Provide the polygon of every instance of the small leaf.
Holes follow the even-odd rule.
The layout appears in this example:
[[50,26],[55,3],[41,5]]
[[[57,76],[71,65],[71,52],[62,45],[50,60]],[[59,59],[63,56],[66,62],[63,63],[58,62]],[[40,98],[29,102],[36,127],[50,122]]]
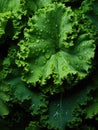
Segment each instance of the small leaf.
[[9,110],[5,104],[0,100],[0,116],[3,117],[9,114]]

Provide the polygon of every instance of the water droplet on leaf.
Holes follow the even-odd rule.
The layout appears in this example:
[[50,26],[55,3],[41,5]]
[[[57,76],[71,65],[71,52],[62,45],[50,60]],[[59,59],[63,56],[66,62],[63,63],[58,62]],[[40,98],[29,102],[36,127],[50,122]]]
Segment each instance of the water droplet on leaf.
[[36,40],[36,41],[38,44],[40,40]]
[[44,54],[45,50],[45,49],[43,49],[42,51]]
[[46,54],[45,57],[47,59],[51,58],[50,57],[50,54]]
[[63,65],[62,70],[65,71],[66,69],[65,65],[64,67]]

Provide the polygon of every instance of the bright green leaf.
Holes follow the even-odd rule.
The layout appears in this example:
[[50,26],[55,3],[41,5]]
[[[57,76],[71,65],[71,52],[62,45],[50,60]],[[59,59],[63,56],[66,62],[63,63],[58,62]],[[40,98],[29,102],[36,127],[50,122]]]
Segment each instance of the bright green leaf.
[[[23,66],[24,68],[23,76],[22,77],[25,82],[30,83],[34,85],[38,82],[42,85],[46,84],[48,78],[49,80],[51,76],[51,74],[54,80],[54,84],[62,84],[62,81],[66,79],[69,84],[75,84],[80,80],[84,78],[88,75],[89,71],[91,68],[91,60],[94,56],[94,52],[95,48],[94,43],[94,39],[90,38],[91,34],[87,33],[85,29],[86,27],[82,25],[78,25],[78,22],[76,22],[74,17],[76,17],[73,12],[69,7],[66,7],[62,4],[53,3],[43,9],[39,9],[33,17],[29,20],[28,24],[30,29],[25,29],[25,40],[22,40],[19,44],[20,48],[20,52],[17,55],[19,59],[20,60],[16,60],[17,65],[19,66]],[[75,27],[76,26],[81,29],[80,30],[79,35]]]

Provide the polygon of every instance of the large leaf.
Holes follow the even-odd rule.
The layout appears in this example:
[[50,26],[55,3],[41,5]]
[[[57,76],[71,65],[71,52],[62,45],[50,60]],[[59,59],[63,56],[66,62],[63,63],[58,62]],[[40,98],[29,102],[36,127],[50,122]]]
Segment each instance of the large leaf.
[[23,82],[21,82],[18,78],[18,80],[16,79],[11,82],[15,83],[14,88],[15,86],[14,91],[14,98],[13,96],[14,100],[15,100],[21,104],[26,101],[30,104],[27,106],[28,110],[32,115],[32,116],[36,115],[41,114],[47,110],[44,109],[47,109],[47,105],[46,96],[39,92],[31,91],[25,86]]
[[[16,78],[13,74],[12,76],[14,77],[10,79],[10,78],[4,80],[5,82],[6,83],[2,83],[2,87],[4,87],[0,93],[0,97],[1,95],[0,100],[1,108],[0,115],[7,115],[9,111],[8,111],[7,107],[11,106],[7,103],[10,102],[8,103],[12,104],[16,103],[22,106],[23,108],[23,105],[26,101],[26,104],[28,101],[28,105],[26,109],[25,107],[24,109],[32,114],[32,116],[44,113],[47,109],[47,104],[48,102],[46,100],[46,96],[44,95],[40,92],[30,91],[23,82],[23,80],[22,82],[19,76],[18,78],[19,74]],[[7,91],[6,93],[4,92]]]
[[[88,95],[87,97],[88,90],[92,89],[90,88],[84,88],[79,90],[74,92],[75,91],[68,92],[68,93],[63,95],[63,94],[56,96],[54,96],[54,97],[50,99],[49,109],[49,113],[48,113],[49,115],[47,123],[48,124],[48,128],[56,130],[65,130],[69,122],[76,125],[76,124],[81,122],[82,120],[83,119],[76,115],[78,115],[78,112],[74,112],[76,108],[77,110],[77,107],[79,112],[80,107],[79,109],[79,104],[81,105],[85,105],[88,100]],[[81,115],[83,111],[81,108],[81,112],[80,115]]]
[[[54,84],[62,84],[62,82],[65,78],[69,84],[73,84],[74,85],[76,83],[87,76],[91,67],[91,60],[94,56],[94,51],[95,47],[93,43],[94,43],[94,41],[89,31],[86,32],[87,28],[86,23],[85,25],[86,20],[84,20],[84,27],[83,24],[78,25],[77,17],[72,11],[69,7],[65,7],[63,4],[59,4],[55,3],[54,4],[50,4],[46,7],[42,9],[39,9],[36,13],[29,21],[28,26],[29,24],[29,29],[25,29],[25,40],[22,40],[19,44],[20,48],[20,52],[17,54],[19,59],[20,60],[16,60],[17,65],[20,67],[20,66],[24,67],[23,77],[22,75],[23,80],[34,85],[38,82],[42,85],[46,84],[47,79],[50,79],[51,76],[54,80]],[[89,25],[89,21],[87,24]]]
[[44,108],[46,108],[47,107],[46,96],[44,96],[41,92],[33,91],[32,89],[32,91],[28,88],[28,84],[27,86],[22,80],[21,82],[21,70],[16,67],[18,66],[16,66],[14,61],[15,59],[16,51],[16,47],[11,47],[9,50],[8,54],[6,58],[4,58],[2,65],[2,70],[0,72],[1,77],[0,78],[0,101],[2,101],[5,105],[10,106],[10,104],[12,104],[16,103],[20,105],[21,105],[26,101],[28,102],[28,106],[27,106],[29,113],[30,111],[32,115],[37,114],[44,112]]

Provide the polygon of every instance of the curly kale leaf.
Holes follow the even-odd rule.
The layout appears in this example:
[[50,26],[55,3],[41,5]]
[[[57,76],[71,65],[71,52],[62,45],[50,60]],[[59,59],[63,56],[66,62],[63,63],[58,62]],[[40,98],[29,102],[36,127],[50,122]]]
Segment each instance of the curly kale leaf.
[[16,52],[14,49],[16,48],[11,47],[9,50],[7,57],[3,59],[3,60],[0,64],[0,111],[1,109],[0,114],[0,116],[4,116],[9,114],[10,110],[9,112],[9,107],[10,103],[8,102],[12,101],[12,89],[10,85],[10,81],[7,79],[5,78],[9,77],[10,80],[10,78],[14,79],[11,77],[11,74],[12,72],[16,74],[16,70],[14,69],[15,70],[11,69],[14,67],[12,67],[14,63],[13,58],[16,58],[14,57]]
[[54,80],[54,84],[62,84],[63,80],[68,80],[66,81],[70,84],[75,84],[80,80],[86,77],[88,74],[92,66],[91,64],[91,60],[94,56],[94,52],[95,48],[94,43],[94,39],[92,38],[88,28],[85,25],[86,20],[83,21],[85,22],[79,25],[77,17],[69,7],[65,7],[63,4],[59,3],[53,3],[42,9],[39,9],[33,17],[29,19],[28,25],[29,27],[25,29],[24,33],[25,37],[26,38],[19,43],[20,49],[19,53],[17,55],[18,59],[16,61],[17,65],[23,67],[23,74],[22,79],[27,82],[25,83],[30,83],[34,85],[38,82],[42,85],[46,84],[47,81],[51,76]]
[[[30,91],[20,78],[18,74],[17,78],[14,74],[9,74],[11,75],[7,75],[9,76],[7,77],[12,76],[14,77],[10,79],[11,78],[7,78],[3,80],[2,87],[0,87],[0,97],[1,95],[0,100],[0,108],[2,108],[0,112],[0,115],[5,115],[10,113],[7,112],[9,112],[7,108],[11,105],[8,105],[10,104],[14,105],[14,103],[16,103],[20,105],[22,106],[20,107],[23,107],[26,101],[26,104],[28,101],[28,106],[25,108],[23,108],[27,110],[25,111],[29,111],[32,115],[32,116],[36,115],[41,114],[47,110],[47,105],[46,96],[39,92],[31,91]],[[19,73],[19,69],[18,72],[16,70],[12,72],[14,73]],[[7,103],[9,102],[9,104]]]
[[46,6],[52,2],[52,0],[28,0],[30,1],[26,0],[25,1],[25,6],[28,12],[28,13],[32,15],[35,11]]
[[8,21],[11,15],[11,14],[12,13],[8,12],[3,14],[1,12],[0,15],[0,39],[1,37],[5,32],[5,29]]
[[88,104],[86,107],[85,111],[86,115],[86,119],[91,119],[97,115],[98,115],[98,88],[96,89],[94,90],[96,91],[92,91],[92,96],[91,94],[92,99]]
[[3,36],[1,35],[5,33],[5,28],[7,24],[7,22],[9,19],[10,17],[11,19],[11,12],[15,11],[14,12],[14,14],[17,9],[18,7],[19,9],[19,0],[7,0],[3,1],[5,0],[0,0],[0,37]]
[[32,120],[29,124],[28,128],[27,126],[25,130],[40,130],[40,128],[38,124],[38,122],[34,122]]
[[28,102],[28,105],[26,109],[28,108],[28,110],[33,116],[39,114],[39,113],[43,113],[47,106],[46,96],[44,95],[40,92],[31,91],[26,84],[22,81],[21,80],[21,69],[18,69],[15,63],[15,59],[17,47],[10,47],[7,57],[5,57],[2,63],[2,65],[0,73],[1,77],[0,78],[0,105],[1,103],[0,107],[2,108],[0,112],[0,115],[3,116],[9,114],[9,107],[11,111],[10,105],[11,106],[15,105],[14,104],[14,103],[18,104],[22,106],[24,104],[22,103]]
[[[91,88],[84,87],[86,88],[81,87],[81,89],[76,91],[67,92],[66,94],[62,94],[55,96],[51,97],[49,105],[48,116],[48,120],[46,120],[49,129],[60,130],[64,130],[68,127],[66,126],[73,127],[75,125],[80,125],[78,124],[82,123],[82,119],[80,115],[84,114],[83,113],[83,111],[80,106],[86,105],[89,98],[88,93],[88,91],[91,91]],[[79,114],[78,116],[78,112],[79,110]],[[76,108],[77,110],[75,113]]]
[[[91,2],[89,5],[90,8],[89,9],[87,13],[87,15],[92,21],[96,31],[97,31],[98,34],[98,21],[97,23],[98,19],[98,12],[97,14],[98,10],[98,1],[94,1],[96,0],[92,1]],[[84,6],[88,3],[86,2],[90,3],[88,1],[84,1],[82,7],[83,5],[83,10],[87,10],[88,6]]]
[[86,118],[88,119],[92,119],[94,116],[98,115],[98,102],[98,98],[96,98],[97,101],[95,101],[88,106],[86,110]]
[[3,12],[1,13],[11,11],[15,11],[19,8],[20,4],[20,0],[0,0],[0,13]]
[[3,104],[5,103],[0,100],[0,116],[3,117],[9,114],[9,110],[6,104]]
[[[23,26],[22,16],[27,13],[25,12],[27,11],[23,10],[24,6],[23,2],[19,0],[4,0],[6,1],[0,0],[0,38],[2,38],[2,34],[3,35],[7,36],[5,37],[10,36],[12,38],[13,36],[13,39],[19,38],[20,37],[16,37],[21,33],[21,28],[22,30]],[[22,24],[21,22],[22,20]]]

